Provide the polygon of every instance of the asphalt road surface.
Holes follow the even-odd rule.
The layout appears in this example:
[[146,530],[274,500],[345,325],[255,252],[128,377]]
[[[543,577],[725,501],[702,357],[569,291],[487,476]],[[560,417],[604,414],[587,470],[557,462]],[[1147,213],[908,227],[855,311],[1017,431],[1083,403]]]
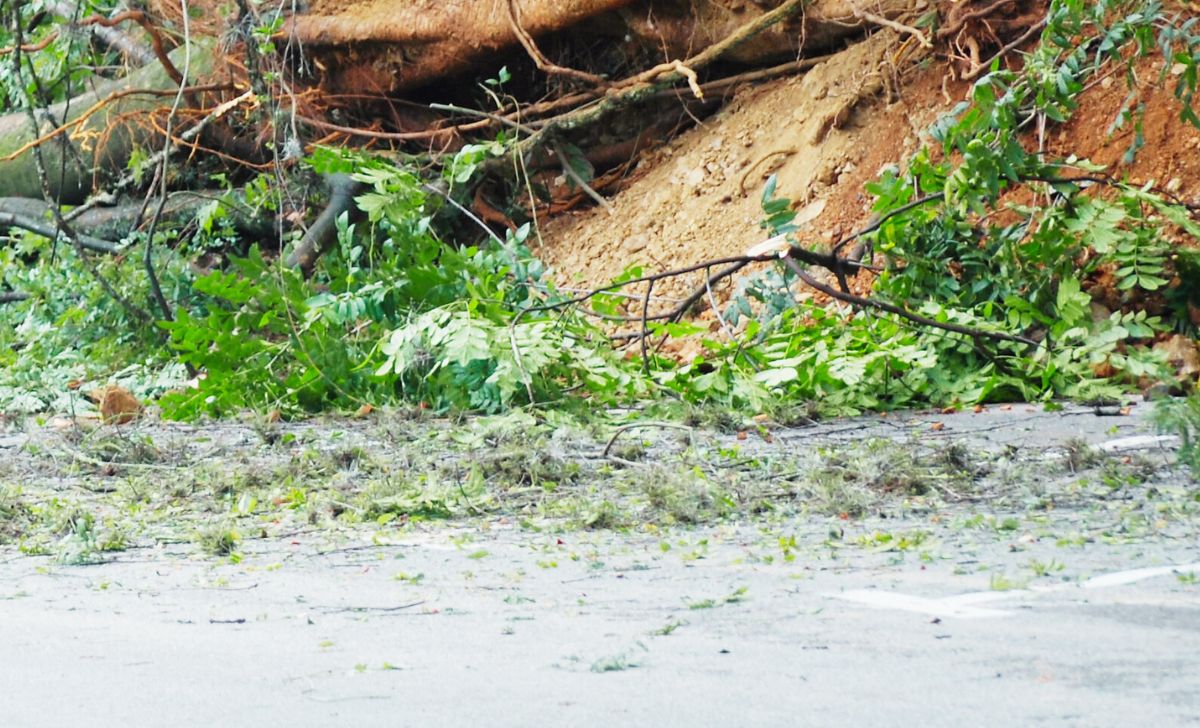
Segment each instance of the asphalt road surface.
[[[1122,520],[1099,522],[1084,508],[996,511],[977,501],[933,514],[898,511],[855,521],[816,516],[652,532],[534,531],[503,518],[417,527],[385,540],[367,531],[333,548],[315,535],[247,542],[239,564],[203,556],[187,545],[129,550],[102,564],[70,567],[8,548],[0,553],[0,726],[749,726],[766,725],[993,726],[1167,726],[1200,725],[1200,516],[1180,505],[1144,530],[1122,528]],[[1118,421],[1079,412],[1013,412],[986,419],[957,415],[929,434],[1000,447],[1081,438],[1106,451],[1160,451],[1171,443],[1154,439],[1137,416]],[[796,437],[853,438],[862,432],[841,422]],[[930,417],[911,417],[911,430],[927,432]],[[903,431],[894,417],[866,427]]]

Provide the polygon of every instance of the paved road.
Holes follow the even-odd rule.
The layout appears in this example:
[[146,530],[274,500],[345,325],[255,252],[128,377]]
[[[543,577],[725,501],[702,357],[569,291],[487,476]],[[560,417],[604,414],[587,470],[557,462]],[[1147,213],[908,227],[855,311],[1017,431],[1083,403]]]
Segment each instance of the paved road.
[[[1200,519],[1179,511],[1144,532],[1099,525],[1083,510],[994,512],[978,504],[936,514],[897,512],[860,521],[813,517],[655,533],[533,532],[505,521],[410,530],[376,545],[365,532],[332,551],[317,536],[249,543],[240,564],[217,563],[182,549],[134,550],[99,566],[71,567],[0,551],[0,726],[264,726],[420,726],[433,725],[534,726],[964,725],[1167,726],[1200,724]],[[1055,416],[1027,429],[1014,414],[1007,424],[941,417],[948,429],[1002,446],[1006,437],[1047,442],[1077,436],[1118,449],[1139,446],[1136,420],[1115,431],[1109,418]],[[826,433],[855,431],[833,422]]]

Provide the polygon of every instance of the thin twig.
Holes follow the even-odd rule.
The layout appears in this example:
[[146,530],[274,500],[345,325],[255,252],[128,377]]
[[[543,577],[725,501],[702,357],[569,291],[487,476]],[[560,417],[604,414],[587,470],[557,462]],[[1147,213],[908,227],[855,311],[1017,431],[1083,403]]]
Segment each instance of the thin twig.
[[623,425],[617,428],[607,442],[605,447],[602,453],[602,457],[609,458],[611,450],[619,437],[625,432],[635,429],[654,427],[677,429],[686,431],[691,435],[695,429],[689,426],[676,423],[666,422],[651,421],[649,422],[640,422]]
[[458,202],[447,192],[433,185],[426,183],[422,183],[420,188],[438,195],[444,199],[452,206],[475,223],[493,239],[498,245],[503,246],[504,242],[497,235],[484,221],[467,208]]
[[[74,245],[81,261],[109,296],[125,309],[130,317],[142,323],[147,323],[152,319],[146,312],[123,297],[103,275],[87,255],[81,239],[64,218],[59,204],[50,187],[50,180],[45,164],[41,146],[35,146],[32,150],[44,200],[51,210],[57,229],[53,239],[57,240],[59,232]],[[15,28],[13,62],[15,76],[19,78],[21,74],[23,30],[18,11],[14,11],[11,27]],[[26,115],[30,123],[33,134],[37,134],[38,124],[34,108],[40,100],[27,93]],[[40,79],[32,62],[25,57],[36,91],[41,91]],[[68,75],[68,99],[70,89]]]
[[730,340],[736,340],[736,337],[732,329],[725,320],[723,313],[718,305],[712,290],[711,283],[709,279],[711,269],[705,269],[704,283],[709,302],[720,326]]
[[571,164],[562,149],[560,144],[554,142],[550,145],[560,162],[562,168],[567,177],[586,194],[604,208],[610,215],[615,214],[615,208],[603,197],[590,186],[578,173]]
[[849,242],[876,231],[886,222],[890,219],[918,207],[933,201],[944,199],[946,193],[940,192],[921,197],[897,208],[891,210],[875,219],[863,228],[852,233],[840,239],[833,244],[831,251],[835,256]]
[[1010,52],[1023,44],[1044,28],[1047,23],[1047,19],[1043,18],[1016,39],[1003,47],[987,61],[961,75],[964,81],[972,81],[991,67],[992,64],[1002,58]]
[[481,117],[500,124],[505,125],[532,136],[537,134],[537,130],[520,122],[501,115],[489,112],[450,104],[432,103],[428,106],[433,109]]
[[856,8],[853,13],[855,17],[883,27],[890,28],[898,32],[907,34],[913,37],[925,48],[932,48],[933,45],[925,34],[917,28],[865,11]]
[[[158,307],[165,321],[173,321],[174,317],[170,306],[163,293],[159,279],[154,267],[152,257],[154,237],[162,217],[168,195],[168,167],[172,146],[172,127],[184,97],[191,60],[191,40],[189,20],[190,14],[187,0],[180,0],[183,29],[184,51],[184,68],[182,74],[176,73],[173,77],[179,87],[165,122],[164,145],[161,153],[162,161],[156,172],[160,185],[158,202],[146,234],[143,263],[150,286],[152,296]],[[138,216],[139,221],[150,199],[148,195]]]
[[647,283],[646,293],[642,302],[642,313],[640,325],[640,348],[644,372],[649,376],[651,367],[647,349],[648,327],[648,312],[649,304],[655,282],[652,278]]
[[[90,35],[109,47],[119,51],[139,66],[145,66],[157,58],[156,53],[135,40],[126,33],[116,28],[97,23],[89,23],[83,21],[74,25],[82,28],[86,27]],[[65,0],[61,0],[52,4],[51,9],[62,17],[69,18],[75,14],[74,8]]]

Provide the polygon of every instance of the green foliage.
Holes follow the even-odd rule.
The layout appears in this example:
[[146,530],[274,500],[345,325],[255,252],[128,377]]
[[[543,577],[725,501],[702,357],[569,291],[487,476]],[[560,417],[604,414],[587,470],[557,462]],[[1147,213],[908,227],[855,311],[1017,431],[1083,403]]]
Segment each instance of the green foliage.
[[[74,380],[118,383],[142,398],[155,397],[186,379],[185,368],[165,357],[153,332],[103,290],[70,246],[25,234],[0,247],[0,285],[28,293],[31,298],[20,304],[0,305],[0,412],[30,413],[48,410],[59,412],[87,412],[93,407],[80,393],[69,390],[66,385]],[[137,260],[97,259],[97,271],[130,301],[142,307],[149,306],[149,291]],[[171,298],[187,298],[191,291],[186,262],[166,250],[154,259],[164,288]]]
[[267,263],[256,248],[245,259],[233,259],[229,271],[215,271],[195,280],[195,290],[204,297],[204,308],[197,314],[182,308],[173,322],[160,322],[179,361],[205,375],[194,386],[170,393],[160,400],[166,417],[189,419],[202,414],[222,415],[243,409],[305,411],[353,404],[350,392],[366,389],[356,355],[361,354],[360,339],[328,318],[310,315],[308,300],[312,290],[297,272]]
[[595,337],[580,338],[579,327],[566,326],[546,318],[519,322],[488,319],[471,301],[435,309],[418,315],[386,336],[380,350],[387,357],[376,374],[394,378],[406,394],[441,409],[450,408],[497,412],[519,403],[535,403],[559,399],[567,386],[583,386],[606,401],[613,401],[630,392],[634,377],[609,356],[605,356]]
[[543,267],[524,246],[528,225],[484,246],[455,246],[438,239],[432,219],[438,210],[418,176],[411,170],[349,153],[319,150],[310,162],[323,172],[350,170],[369,188],[356,200],[369,219],[363,228],[339,219],[337,249],[324,257],[316,280],[308,283],[297,272],[266,262],[258,250],[194,281],[202,303],[193,311],[181,311],[176,321],[162,323],[178,360],[205,374],[193,388],[170,394],[161,400],[166,416],[182,418],[225,414],[245,408],[297,413],[400,398],[435,408],[496,412],[512,406],[556,400],[568,387],[581,389],[607,402],[631,393],[636,384],[599,332],[577,316],[550,312],[519,312],[549,301],[554,295]]
[[[1083,282],[1100,271],[1110,271],[1131,304],[1166,286],[1174,273],[1164,233],[1173,226],[1200,240],[1200,228],[1185,208],[1149,188],[1120,183],[1095,185],[1100,168],[1083,160],[1053,161],[1024,147],[1024,127],[1039,116],[1054,123],[1068,121],[1087,79],[1107,63],[1126,69],[1131,85],[1133,64],[1159,48],[1165,67],[1184,63],[1184,79],[1174,88],[1190,121],[1196,53],[1195,19],[1167,18],[1157,2],[1052,2],[1042,44],[1028,56],[1021,71],[995,70],[975,83],[971,98],[929,129],[939,148],[919,150],[902,171],[892,166],[867,186],[882,224],[868,238],[885,265],[874,286],[875,297],[939,321],[1033,338],[1043,343],[1035,348],[1005,342],[982,345],[958,334],[916,329],[898,317],[797,303],[796,276],[783,266],[743,281],[724,318],[732,326],[748,319],[736,342],[707,341],[704,360],[659,374],[659,380],[691,401],[715,398],[756,408],[776,396],[817,401],[822,409],[840,413],[927,403],[945,404],[1014,399],[1113,396],[1141,377],[1163,377],[1165,362],[1136,343],[1151,339],[1165,324],[1133,308],[1095,319]],[[773,178],[763,194],[764,227],[773,235],[794,233],[790,201],[776,198]],[[1101,381],[1092,373],[1101,367],[1115,369],[1118,376]],[[1023,186],[1033,192],[1033,201],[1011,192]],[[1118,120],[1132,121],[1137,114],[1126,108]]]
[[[29,303],[0,307],[0,407],[10,410],[64,409],[62,381],[127,376],[143,396],[176,387],[160,401],[168,417],[192,418],[251,409],[289,415],[401,400],[443,410],[495,411],[574,400],[613,405],[658,390],[691,404],[716,404],[762,411],[784,402],[815,401],[823,411],[845,413],[914,405],[1115,395],[1140,378],[1161,376],[1163,362],[1141,345],[1171,325],[1185,329],[1187,308],[1200,302],[1197,256],[1167,247],[1167,232],[1182,231],[1200,240],[1200,227],[1189,210],[1151,188],[1103,179],[1102,168],[1080,159],[1054,160],[1027,148],[1030,125],[1066,122],[1076,109],[1078,95],[1103,67],[1122,71],[1133,90],[1135,65],[1152,56],[1161,58],[1162,76],[1180,101],[1182,119],[1200,125],[1193,110],[1200,45],[1196,18],[1169,17],[1157,2],[1054,0],[1040,43],[1017,72],[997,67],[974,84],[969,99],[932,126],[929,146],[868,184],[881,224],[867,237],[879,270],[872,296],[934,320],[1031,339],[1036,347],[920,328],[898,316],[802,299],[796,273],[781,264],[742,281],[723,317],[721,339],[688,323],[651,323],[652,336],[703,335],[703,357],[683,365],[650,353],[649,375],[614,352],[605,334],[565,301],[526,244],[528,224],[499,237],[467,225],[460,206],[481,170],[513,150],[509,136],[465,146],[432,174],[412,163],[341,150],[316,149],[305,163],[317,175],[349,174],[365,187],[357,200],[365,221],[337,220],[337,244],[322,257],[310,281],[239,240],[227,214],[232,205],[263,212],[281,209],[270,177],[261,177],[201,210],[197,235],[173,250],[159,244],[155,259],[176,319],[150,327],[104,292],[71,252],[26,235],[0,250],[2,284],[34,295]],[[134,307],[154,312],[143,269],[132,257],[101,262],[99,271]],[[772,235],[796,235],[795,213],[770,180],[762,197],[763,225]],[[1087,287],[1101,274],[1113,276],[1122,305],[1116,312],[1095,311]],[[589,315],[624,316],[628,293],[615,289],[591,297]],[[1136,93],[1111,122],[1134,129],[1131,155],[1142,145]],[[214,269],[194,279],[184,261],[198,252],[219,257]],[[1151,296],[1165,298],[1175,318],[1167,323],[1138,309]],[[585,181],[593,173],[578,148],[562,145],[567,162]],[[17,89],[30,80],[0,73],[0,89]],[[633,266],[613,283],[619,285],[643,275]],[[254,35],[266,52],[271,25]],[[483,88],[498,89],[508,78],[504,71]]]
[[[27,108],[31,97],[47,103],[61,101],[82,89],[86,80],[94,75],[94,69],[121,65],[119,53],[104,50],[100,45],[90,43],[80,34],[61,31],[61,24],[72,18],[58,18],[46,0],[15,3],[17,20],[23,27],[22,40],[26,46],[34,47],[47,43],[39,51],[24,54],[20,73],[14,68],[11,54],[0,57],[0,108],[11,110]],[[108,3],[85,0],[79,5],[77,20],[100,12],[109,15],[112,6]],[[4,23],[0,23],[0,47],[10,48],[16,41],[8,10],[4,10]],[[40,20],[36,26],[31,25],[35,19]],[[32,64],[32,74],[27,64]]]
[[1164,399],[1157,404],[1154,413],[1154,421],[1160,432],[1168,432],[1178,435],[1181,440],[1178,456],[1180,461],[1189,468],[1194,476],[1200,477],[1200,394],[1194,393],[1185,398],[1173,399]]

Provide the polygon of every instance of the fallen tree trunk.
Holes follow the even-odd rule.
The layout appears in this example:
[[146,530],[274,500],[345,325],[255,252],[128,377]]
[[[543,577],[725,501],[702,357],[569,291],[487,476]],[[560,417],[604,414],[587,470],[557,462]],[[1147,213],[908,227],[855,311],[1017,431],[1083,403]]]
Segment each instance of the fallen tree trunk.
[[[390,92],[420,86],[465,70],[501,49],[518,45],[518,36],[513,27],[507,0],[446,0],[436,3],[415,3],[410,0],[382,0],[350,6],[333,0],[316,0],[306,12],[293,18],[286,32],[317,53],[330,70],[325,80],[330,87]],[[536,2],[524,1],[519,6],[522,30],[534,36],[569,27],[612,10],[631,4],[633,0],[580,0]]]
[[[19,111],[0,117],[0,197],[42,197],[42,189],[34,157],[29,151],[40,143],[49,178],[51,196],[61,204],[77,204],[85,200],[101,178],[126,166],[135,148],[152,143],[159,137],[145,121],[146,115],[163,110],[178,87],[161,64],[152,64],[136,70],[123,79],[98,84],[80,95],[38,111],[39,127],[35,136],[27,111]],[[178,69],[188,68],[188,84],[211,74],[215,65],[214,43],[193,42],[189,60],[181,47],[170,55]]]
[[[687,58],[722,40],[739,27],[782,4],[784,0],[745,2],[741,0],[585,0],[515,0],[520,22],[515,24],[507,0],[451,0],[435,4],[398,0],[381,0],[349,6],[337,0],[314,0],[307,12],[292,18],[284,33],[301,43],[327,69],[323,81],[327,88],[387,94],[430,84],[470,69],[523,42],[516,28],[532,38],[560,32],[592,40],[609,37],[617,51],[632,59],[643,56],[659,61]],[[762,33],[726,55],[728,60],[744,64],[763,64],[824,52],[870,25],[851,0],[818,0],[808,3],[798,16]],[[872,17],[894,18],[914,11],[914,0],[877,0],[871,3]]]
[[[176,227],[195,221],[202,208],[214,201],[223,206],[224,216],[239,233],[250,239],[260,240],[276,236],[278,222],[275,216],[266,216],[240,204],[226,202],[226,192],[220,190],[205,191],[184,191],[172,193],[164,204],[160,222]],[[147,223],[150,214],[140,201],[132,201],[110,206],[90,208],[70,220],[71,228],[84,237],[84,246],[97,252],[118,252],[120,242]],[[40,199],[12,197],[0,199],[0,231],[8,226],[45,234],[42,230],[53,232],[54,228],[49,204]],[[96,245],[97,240],[105,245]]]

